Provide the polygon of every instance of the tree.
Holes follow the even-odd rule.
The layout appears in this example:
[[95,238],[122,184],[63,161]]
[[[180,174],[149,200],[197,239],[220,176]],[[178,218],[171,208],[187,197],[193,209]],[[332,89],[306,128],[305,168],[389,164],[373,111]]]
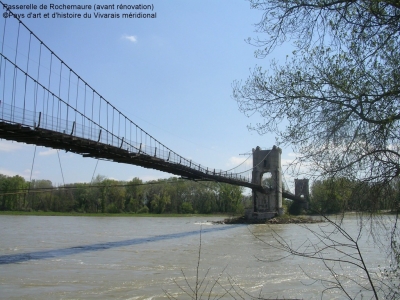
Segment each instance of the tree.
[[73,206],[74,202],[75,201],[71,201],[71,197],[68,197],[68,202],[65,197],[64,199],[60,199],[54,192],[52,183],[50,180],[42,179],[33,179],[28,185],[29,190],[26,195],[27,207],[28,210],[37,210],[50,211],[48,210],[57,211],[69,211],[68,207],[69,208]]
[[329,179],[315,181],[311,189],[312,189],[311,210],[323,214],[327,214],[338,213],[346,211],[349,207],[349,203],[352,199],[352,192],[355,184],[345,178],[327,178]]
[[[285,61],[272,60],[267,68],[256,66],[246,81],[234,81],[233,86],[233,96],[242,112],[248,115],[259,114],[263,120],[250,128],[262,134],[269,132],[277,134],[278,143],[291,146],[299,156],[297,162],[307,164],[309,176],[314,176],[321,180],[332,178],[343,178],[354,183],[350,195],[358,197],[352,202],[353,208],[364,210],[368,207],[371,212],[390,206],[395,208],[397,218],[399,211],[399,197],[393,197],[393,189],[400,175],[400,141],[399,137],[400,105],[400,2],[396,0],[284,0],[249,0],[252,8],[263,11],[262,20],[256,25],[261,37],[248,41],[259,48],[256,52],[257,58],[264,58],[274,53],[276,48],[290,41],[293,52],[287,55]],[[398,241],[398,228],[395,224],[390,232],[392,254],[397,252],[394,241]],[[376,221],[375,228],[381,228]],[[388,199],[394,202],[388,204]]]
[[166,193],[164,192],[160,194],[155,194],[152,201],[151,202],[151,206],[152,212],[159,214],[163,213],[166,209],[167,205],[168,205],[171,203],[170,196]]
[[104,179],[101,183],[101,208],[102,212],[114,213],[118,213],[124,211],[125,201],[125,188],[121,187],[121,182],[109,179]]
[[242,194],[243,188],[241,187],[222,183],[221,185],[220,183],[219,194],[219,202],[221,203],[222,209],[223,207],[222,212],[227,212],[232,213],[243,212],[244,208],[241,202],[242,198]]
[[137,212],[142,206],[140,201],[142,192],[142,184],[143,184],[142,180],[136,177],[128,182],[127,181],[126,191],[126,195],[125,208],[129,211]]
[[182,202],[181,208],[181,212],[184,214],[188,214],[193,213],[193,208],[191,203],[189,202],[184,202],[183,204]]
[[204,213],[206,214],[218,211],[219,212],[224,212],[224,206],[219,196],[219,184],[214,182],[195,182],[190,184],[190,193],[189,198],[191,201],[195,213]]
[[293,146],[295,151],[301,154],[300,161],[309,161],[316,174],[328,177],[339,176],[371,182],[389,182],[400,175],[399,133],[398,128],[400,117],[399,99],[400,93],[400,30],[400,1],[374,1],[292,0],[283,1],[275,0],[250,0],[252,8],[264,10],[263,18],[257,25],[258,31],[267,34],[265,39],[260,38],[253,41],[260,49],[255,53],[261,58],[271,54],[275,48],[288,41],[293,41],[294,53],[281,64],[275,60],[265,69],[259,66],[255,67],[246,82],[236,81],[233,85],[233,96],[238,103],[241,111],[248,115],[258,112],[264,121],[251,127],[260,133],[273,132],[277,134],[280,143]]
[[[294,246],[291,241],[287,241],[277,232],[273,230],[272,234],[273,238],[266,241],[255,235],[256,238],[270,248],[277,250],[277,253],[282,253],[284,257],[292,256],[298,256],[322,262],[328,272],[318,277],[305,273],[313,283],[320,282],[324,288],[320,299],[322,299],[326,296],[331,299],[337,290],[343,293],[341,299],[362,299],[365,297],[368,299],[379,299],[380,295],[388,299],[397,299],[396,297],[390,298],[391,289],[383,282],[379,274],[371,272],[368,267],[361,248],[361,240],[363,235],[364,227],[368,224],[368,220],[362,220],[363,225],[359,226],[358,231],[354,237],[347,232],[342,224],[335,222],[328,218],[324,217],[325,223],[316,227],[304,225],[299,225],[311,233],[311,238],[307,238],[300,246]],[[354,274],[353,278],[348,274]],[[283,258],[278,258],[275,260],[280,260]]]
[[20,189],[24,189],[28,187],[23,177],[17,175],[12,177],[4,176],[6,175],[0,175],[0,191],[5,194],[1,195],[0,210],[18,210],[25,209],[26,206],[24,194],[18,193]]

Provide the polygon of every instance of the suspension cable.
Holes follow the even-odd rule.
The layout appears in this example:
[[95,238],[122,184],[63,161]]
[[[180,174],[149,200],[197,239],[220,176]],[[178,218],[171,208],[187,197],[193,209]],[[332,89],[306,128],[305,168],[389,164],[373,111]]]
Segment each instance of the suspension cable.
[[[160,157],[165,159],[168,154],[168,162],[176,163],[209,174],[209,170],[190,160],[186,159],[160,142],[147,132],[141,128],[102,96],[84,80],[57,55],[36,35],[11,11],[7,8],[11,15],[19,21],[18,25],[17,48],[15,52],[15,58],[13,62],[4,55],[2,50],[0,59],[11,63],[14,67],[14,82],[16,85],[16,79],[17,71],[21,71],[25,77],[25,81],[29,78],[33,80],[36,88],[36,95],[40,85],[43,89],[43,113],[49,114],[49,100],[52,95],[53,102],[51,119],[53,123],[54,111],[57,108],[57,118],[62,116],[60,103],[66,104],[66,128],[68,131],[68,122],[70,109],[74,116],[73,128],[70,135],[77,135],[77,116],[83,120],[82,132],[85,133],[85,125],[88,124],[97,126],[99,130],[98,135],[98,141],[106,134],[107,144],[111,136],[111,145],[115,146],[113,142],[115,139],[120,147],[127,145],[131,149],[136,149],[136,153]],[[17,65],[17,56],[20,49],[19,44],[19,34],[23,26],[29,32],[29,51],[32,36],[40,43],[39,54],[39,64],[36,79],[33,78],[28,72]],[[50,57],[48,77],[47,83],[41,83],[39,77],[40,63],[42,56],[42,50],[49,50]],[[135,146],[126,136],[121,139],[120,134],[122,130],[127,135],[126,124],[127,121],[141,131],[140,149],[138,139]],[[67,95],[61,98],[61,84],[63,76],[63,69],[69,70]],[[86,116],[86,111],[90,115],[87,106],[87,93],[91,93],[87,89],[92,90],[92,119]],[[95,95],[99,100],[98,109],[99,107],[98,120],[94,121],[93,118],[94,101]],[[235,177],[240,180],[238,175],[249,172],[259,165],[238,173],[223,174],[224,177]],[[76,91],[74,96],[71,87],[71,75],[77,78]],[[56,81],[58,81],[58,96],[51,91],[53,85],[57,85]],[[59,77],[58,80],[52,78],[57,75],[57,68],[58,64],[57,59],[60,63]],[[222,172],[226,173],[244,164],[250,157],[237,166]],[[77,105],[79,100],[83,100],[83,114],[79,111],[82,110],[82,104]],[[121,116],[125,123],[123,125],[125,130],[121,129]],[[12,99],[15,104],[15,89],[13,89]],[[35,102],[34,109],[36,114],[36,108],[37,96],[35,96]],[[101,123],[101,117],[106,118],[106,123]],[[27,70],[29,65],[30,56],[28,52]],[[58,154],[61,171],[63,174],[59,153]],[[59,104],[56,108],[54,102],[58,100]],[[105,111],[101,112],[101,107],[105,105]],[[145,135],[143,144],[142,137],[143,133]],[[44,100],[47,93],[47,101]],[[47,126],[47,116],[45,121]],[[0,4],[4,5],[1,0]],[[264,159],[270,154],[268,153]]]
[[235,169],[239,167],[245,163],[252,155],[250,154],[243,162],[236,166],[230,169],[226,170],[225,170],[222,172],[227,172]]
[[[32,179],[34,164],[36,153],[37,145],[35,145],[33,158],[32,163],[31,169],[29,182],[28,189],[27,193],[24,196],[25,198],[28,193],[29,195],[29,192],[31,188]],[[25,203],[25,199],[24,197],[24,201]]]
[[57,153],[60,167],[63,183],[65,186],[64,174],[63,176],[63,171],[60,158],[59,154],[59,150],[57,148]]
[[97,159],[97,160],[94,171],[92,177],[90,184],[91,183],[92,184],[94,179],[95,173],[98,165],[99,159]]
[[253,170],[257,167],[268,157],[271,152],[272,151],[268,151],[268,152],[264,157],[258,164],[247,170],[242,172],[236,173],[234,174],[240,174],[248,172]]

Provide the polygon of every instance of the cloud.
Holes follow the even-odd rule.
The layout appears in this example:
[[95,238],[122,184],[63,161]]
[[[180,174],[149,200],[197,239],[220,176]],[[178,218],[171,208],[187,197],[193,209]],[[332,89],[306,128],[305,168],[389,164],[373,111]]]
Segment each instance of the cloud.
[[53,155],[57,153],[57,150],[55,149],[50,149],[48,150],[39,152],[38,155],[41,156],[46,156]]
[[122,38],[134,43],[137,43],[137,37],[133,35],[126,35],[126,34],[122,36]]
[[0,169],[0,174],[12,177],[17,175],[22,176],[22,175],[16,172],[1,168]]
[[22,149],[22,145],[21,144],[9,141],[2,141],[4,140],[0,141],[0,151],[7,152],[11,152],[16,151]]
[[[176,178],[180,177],[172,174],[167,174],[169,175],[158,176],[152,175],[136,176],[136,177],[140,178],[143,182],[154,181],[161,179],[167,179],[171,177],[178,177]],[[131,180],[135,177],[133,177],[128,180],[129,181]]]
[[[0,168],[0,174],[5,175],[11,177],[17,176],[17,175],[22,177],[27,181],[29,181],[30,177],[31,170],[29,169],[25,169],[22,173],[20,172],[13,171],[8,169]],[[32,178],[33,179],[37,178],[40,173],[39,171],[33,171]]]
[[[31,173],[31,169],[26,169],[22,172],[27,175],[25,175],[22,177],[29,178]],[[32,177],[37,177],[40,173],[40,171],[35,171],[35,169],[32,173]]]

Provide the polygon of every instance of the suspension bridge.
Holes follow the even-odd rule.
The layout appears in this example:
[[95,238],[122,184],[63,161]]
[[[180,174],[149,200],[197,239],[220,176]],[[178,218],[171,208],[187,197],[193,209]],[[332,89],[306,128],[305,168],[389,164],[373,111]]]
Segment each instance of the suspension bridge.
[[[140,127],[121,111],[104,98],[71,68],[22,22],[8,9],[8,14],[15,17],[4,18],[0,27],[1,34],[0,73],[0,138],[30,144],[68,151],[89,157],[150,168],[195,180],[211,180],[246,187],[253,190],[254,202],[254,211],[268,211],[276,213],[281,206],[282,196],[297,201],[304,201],[304,199],[287,191],[282,191],[281,172],[274,177],[274,188],[265,190],[260,181],[262,174],[280,169],[280,153],[278,165],[268,158],[275,148],[269,152],[260,152],[258,147],[253,152],[253,168],[247,171],[253,172],[251,179],[242,172],[238,173],[206,167],[183,157],[162,143]],[[254,160],[255,152],[262,153],[258,160]]]

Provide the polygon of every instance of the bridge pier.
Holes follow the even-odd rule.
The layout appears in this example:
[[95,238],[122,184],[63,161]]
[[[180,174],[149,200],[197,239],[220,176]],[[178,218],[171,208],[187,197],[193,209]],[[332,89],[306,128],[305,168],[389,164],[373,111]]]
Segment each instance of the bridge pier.
[[[257,146],[253,151],[253,162],[252,183],[263,187],[263,191],[252,189],[253,208],[246,210],[246,218],[250,220],[261,220],[270,219],[278,215],[283,215],[282,202],[282,184],[281,161],[281,154],[282,152],[280,148],[275,146],[270,150],[261,150],[261,148]],[[263,180],[263,175],[266,173],[270,173],[268,178]]]
[[309,179],[295,179],[295,196],[301,198],[305,200],[306,201],[301,204],[303,209],[308,210],[309,206]]

